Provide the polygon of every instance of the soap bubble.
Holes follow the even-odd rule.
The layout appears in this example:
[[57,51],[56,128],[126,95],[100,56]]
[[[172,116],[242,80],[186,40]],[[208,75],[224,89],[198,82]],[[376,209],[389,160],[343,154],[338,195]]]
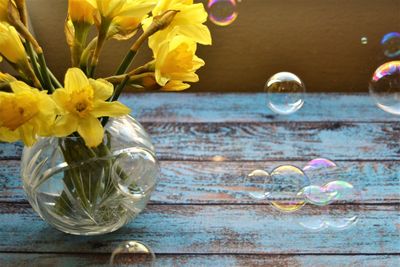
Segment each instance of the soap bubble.
[[392,58],[399,56],[400,56],[400,33],[398,32],[392,32],[387,34],[382,38],[381,42],[384,52],[384,53],[387,57]]
[[369,86],[369,90],[372,97],[374,97],[376,102],[377,106],[386,112],[397,115],[400,115],[400,61],[391,61],[380,66],[375,72]]
[[209,0],[208,4],[209,14],[209,19],[215,24],[219,26],[227,26],[231,24],[237,19],[238,15],[237,9],[237,5],[235,0]]
[[[352,184],[345,181],[338,180],[336,181],[332,181],[320,187],[315,185],[304,188],[302,191],[308,203],[314,204],[314,206],[310,206],[313,210],[313,215],[306,218],[301,218],[299,224],[307,229],[315,231],[320,231],[326,229],[339,230],[343,230],[353,226],[358,222],[359,218],[358,211],[351,206],[347,207],[343,204],[359,202],[361,199],[361,192],[355,188]],[[305,192],[308,190],[308,194]]]
[[320,206],[324,206],[329,204],[333,202],[338,193],[335,189],[333,192],[330,188],[327,188],[324,186],[311,185],[304,188],[303,188],[302,192],[309,203]]
[[150,247],[143,243],[138,241],[129,241],[121,244],[113,251],[110,260],[110,265],[114,265],[118,266],[122,265],[137,266],[146,266],[153,267],[155,263],[156,258],[155,254]]
[[361,44],[365,45],[368,44],[368,38],[366,37],[362,37],[361,40]]
[[300,192],[303,188],[310,185],[309,180],[302,170],[294,166],[288,165],[277,167],[271,174],[272,182],[273,186],[271,194],[268,197],[272,205],[279,210],[285,212],[293,212],[301,208],[305,204],[305,200],[304,195]]
[[264,89],[267,93],[267,104],[270,109],[274,112],[280,114],[286,115],[294,113],[301,109],[304,103],[304,96],[306,89],[304,84],[299,77],[294,74],[287,72],[281,72],[272,76],[267,82]]
[[246,191],[250,196],[251,197],[257,199],[265,199],[266,196],[270,194],[271,193],[266,191],[266,187],[270,178],[270,176],[268,172],[261,170],[254,170],[246,177],[244,186]]
[[314,184],[329,181],[338,180],[338,175],[339,177],[342,171],[338,168],[338,167],[335,162],[332,161],[328,159],[322,158],[316,158],[307,163],[303,168],[304,173],[307,175],[313,185]]

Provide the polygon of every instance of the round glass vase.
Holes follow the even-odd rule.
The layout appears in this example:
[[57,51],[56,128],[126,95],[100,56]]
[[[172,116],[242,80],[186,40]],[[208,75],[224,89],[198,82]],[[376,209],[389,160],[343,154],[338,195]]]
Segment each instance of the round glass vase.
[[144,129],[136,120],[129,116],[110,119],[105,128],[104,142],[95,148],[87,148],[81,136],[60,138],[42,138],[33,146],[24,148],[21,164],[21,171],[23,182],[23,187],[34,210],[47,222],[56,228],[67,233],[79,235],[94,235],[107,233],[117,230],[134,218],[145,208],[156,185],[159,172],[159,167],[153,146],[148,135]]

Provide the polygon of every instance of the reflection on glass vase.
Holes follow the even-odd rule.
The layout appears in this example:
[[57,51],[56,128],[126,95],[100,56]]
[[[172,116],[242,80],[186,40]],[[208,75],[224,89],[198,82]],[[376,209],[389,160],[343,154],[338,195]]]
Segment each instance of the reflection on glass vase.
[[156,185],[159,172],[159,165],[149,137],[142,126],[130,116],[111,119],[105,128],[106,133],[102,144],[95,148],[88,148],[80,137],[53,138],[42,138],[34,146],[24,148],[21,165],[21,172],[23,180],[23,187],[34,210],[47,222],[63,232],[80,235],[92,235],[108,233],[117,230],[134,218],[144,209]]

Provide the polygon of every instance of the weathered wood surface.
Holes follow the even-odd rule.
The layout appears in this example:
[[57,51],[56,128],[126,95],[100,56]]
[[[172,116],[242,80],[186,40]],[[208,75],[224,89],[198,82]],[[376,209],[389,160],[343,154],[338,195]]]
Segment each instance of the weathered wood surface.
[[[33,212],[24,195],[19,174],[19,161],[22,150],[21,144],[0,144],[0,266],[106,266],[112,249],[123,241],[140,240],[150,245],[158,254],[157,266],[400,266],[400,121],[400,119],[378,109],[368,95],[307,95],[305,108],[290,116],[280,116],[272,113],[265,107],[265,94],[137,94],[123,97],[122,101],[131,107],[136,118],[141,121],[152,137],[161,161],[162,172],[160,182],[149,206],[137,219],[117,232],[99,237],[78,237],[64,234],[53,229]],[[241,194],[243,177],[254,169],[271,170],[279,165],[290,164],[300,167],[315,157],[327,157],[336,161],[343,168],[338,178],[350,182],[362,192],[361,196],[340,205],[328,206],[335,215],[345,216],[360,215],[356,226],[341,231],[327,230],[316,232],[308,230],[299,224],[306,219],[320,218],[321,209],[307,205],[297,212],[289,214],[281,214],[264,202],[257,202]],[[311,181],[322,186],[323,181]]]
[[[325,256],[307,255],[165,255],[159,254],[154,262],[156,267],[175,266],[182,266],[197,267],[204,266],[241,267],[245,266],[260,267],[271,266],[278,267],[295,266],[332,267],[358,267],[371,266],[378,267],[397,266],[400,260],[400,256],[386,255],[356,255],[352,256],[346,255],[329,255]],[[43,267],[63,266],[86,267],[102,267],[100,266],[109,267],[109,263],[110,254],[18,254],[4,253],[2,258],[4,267],[20,266]],[[128,266],[129,263],[136,263],[135,256],[131,256],[124,266]]]
[[317,121],[337,121],[341,122],[346,121],[364,122],[383,121],[400,121],[399,117],[388,114],[376,107],[373,99],[368,94],[306,94],[304,107],[296,113],[289,116],[284,116],[276,114],[269,110],[266,105],[266,94],[262,93],[256,94],[177,94],[173,93],[166,96],[158,94],[140,94],[124,95],[122,101],[130,107],[134,116],[142,122],[241,122],[264,122],[287,121],[304,121],[308,122]]
[[64,234],[52,228],[33,212],[28,204],[12,204],[0,203],[0,251],[7,252],[79,253],[102,253],[109,252],[121,242],[128,240],[140,240],[152,247],[156,253],[181,254],[214,253],[257,254],[378,254],[398,253],[400,242],[399,236],[400,226],[400,206],[368,205],[363,206],[353,205],[332,207],[338,210],[343,217],[351,217],[358,212],[360,217],[357,225],[342,231],[327,230],[318,232],[307,230],[299,224],[314,217],[319,218],[320,211],[308,205],[296,213],[284,214],[274,210],[270,205],[149,205],[145,211],[134,221],[116,232],[99,237],[80,237]]
[[[255,169],[264,169],[271,172],[274,168],[281,165],[294,164],[299,167],[303,167],[306,163],[301,161],[297,162],[214,162],[190,161],[162,161],[160,181],[155,192],[152,197],[152,202],[158,204],[188,204],[211,203],[215,204],[222,203],[250,203],[255,202],[244,194],[243,181],[245,176]],[[400,163],[396,161],[369,162],[349,161],[336,162],[339,167],[336,179],[344,180],[349,182],[362,193],[361,198],[348,199],[354,203],[367,203],[372,204],[387,203],[400,203]],[[26,202],[25,194],[23,190],[19,172],[19,161],[0,161],[0,202]],[[322,185],[327,182],[322,176],[320,180],[312,180],[313,184]]]
[[[400,145],[398,141],[400,137],[400,122],[380,123],[353,123],[331,122],[295,122],[291,123],[210,123],[206,124],[200,123],[148,123],[144,124],[154,142],[159,158],[163,160],[213,160],[215,156],[222,157],[228,160],[301,160],[324,156],[336,160],[400,160]],[[0,159],[19,159],[22,149],[20,144],[5,144],[0,150]]]

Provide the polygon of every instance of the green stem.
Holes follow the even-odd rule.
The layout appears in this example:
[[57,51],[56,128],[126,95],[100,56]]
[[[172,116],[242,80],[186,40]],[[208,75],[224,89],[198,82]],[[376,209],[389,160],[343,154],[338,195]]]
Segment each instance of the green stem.
[[49,74],[47,71],[47,67],[45,59],[43,53],[39,53],[38,56],[39,63],[41,68],[41,72],[44,84],[45,84],[45,88],[52,92],[54,91],[54,87],[52,85]]
[[126,72],[129,67],[131,64],[137,52],[138,51],[134,51],[130,50],[129,51],[120,65],[115,74],[116,75],[121,75]]
[[51,71],[50,69],[47,69],[48,72],[53,85],[53,87],[54,85],[56,89],[59,88],[63,88],[63,86],[62,85]]
[[32,46],[30,42],[26,42],[25,45],[27,53],[31,61],[31,64],[35,74],[42,86],[44,85],[43,79],[40,72],[40,68],[37,61],[36,57],[36,53],[33,50]]

